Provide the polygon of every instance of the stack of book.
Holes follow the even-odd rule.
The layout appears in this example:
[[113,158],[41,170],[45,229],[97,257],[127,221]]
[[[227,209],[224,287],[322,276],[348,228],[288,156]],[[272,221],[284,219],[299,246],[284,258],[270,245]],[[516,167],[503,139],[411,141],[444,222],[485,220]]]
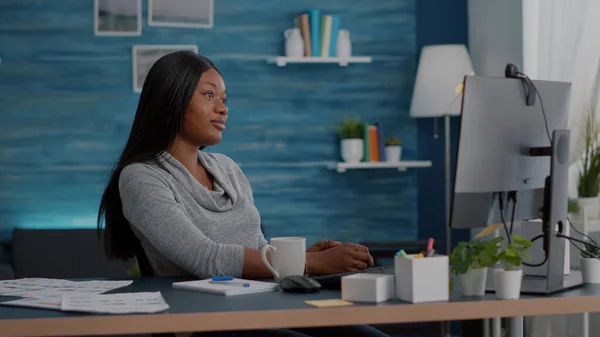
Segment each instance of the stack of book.
[[312,9],[294,18],[294,26],[300,29],[304,43],[304,57],[336,57],[336,45],[337,37],[340,26],[340,17],[336,15],[322,15],[320,9]]

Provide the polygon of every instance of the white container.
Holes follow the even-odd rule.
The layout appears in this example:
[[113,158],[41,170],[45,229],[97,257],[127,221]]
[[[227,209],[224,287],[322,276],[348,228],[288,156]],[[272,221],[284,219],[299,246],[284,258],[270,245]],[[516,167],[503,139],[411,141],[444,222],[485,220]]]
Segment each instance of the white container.
[[336,56],[340,58],[347,58],[351,57],[352,51],[350,36],[350,32],[345,29],[339,29],[337,38],[336,43]]
[[488,267],[485,268],[470,268],[466,273],[459,276],[461,282],[462,292],[463,296],[483,296],[485,293]]
[[400,146],[385,146],[385,151],[386,161],[389,162],[399,162],[401,157],[402,147]]
[[304,44],[302,36],[299,28],[291,28],[284,31],[284,36],[286,40],[285,45],[285,53],[287,57],[304,57]]
[[522,279],[522,269],[514,270],[505,270],[502,268],[494,268],[493,271],[493,278],[496,297],[497,299],[506,300],[510,300],[519,299],[520,295]]
[[588,258],[580,257],[580,263],[583,283],[593,283],[595,284],[600,283],[600,259],[596,258]]
[[373,274],[360,273],[352,275],[341,277],[341,296],[342,300],[354,302],[362,302],[379,303],[394,298],[394,275],[384,274]]
[[357,163],[361,161],[363,157],[364,153],[364,143],[363,139],[357,138],[351,139],[345,139],[341,140],[341,156],[344,161],[350,163]]
[[419,258],[408,258],[400,256],[395,256],[395,293],[397,298],[401,300],[413,303],[444,301],[449,301],[449,267],[448,256],[442,255],[435,255],[431,257]]

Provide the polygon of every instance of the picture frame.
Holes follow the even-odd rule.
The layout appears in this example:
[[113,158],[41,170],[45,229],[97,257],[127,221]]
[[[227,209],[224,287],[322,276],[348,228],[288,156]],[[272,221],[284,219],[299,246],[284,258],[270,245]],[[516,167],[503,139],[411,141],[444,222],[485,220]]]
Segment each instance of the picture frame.
[[191,51],[198,53],[198,45],[134,45],[132,48],[132,57],[133,91],[139,94],[142,90],[144,81],[152,65],[161,57],[172,52],[185,50],[186,51]]
[[94,35],[99,36],[142,36],[142,0],[94,0]]
[[191,28],[213,28],[214,6],[214,0],[148,0],[148,26],[174,27]]

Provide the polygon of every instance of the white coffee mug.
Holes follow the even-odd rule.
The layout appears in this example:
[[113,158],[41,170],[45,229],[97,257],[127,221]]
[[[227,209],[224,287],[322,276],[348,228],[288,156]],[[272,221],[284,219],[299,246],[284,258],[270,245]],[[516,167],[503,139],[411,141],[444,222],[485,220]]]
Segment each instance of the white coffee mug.
[[[273,275],[277,281],[287,276],[296,275],[304,275],[306,255],[306,242],[305,238],[299,237],[279,237],[270,239],[270,244],[266,244],[261,251],[261,255],[263,262]],[[267,251],[271,250],[271,262],[270,264],[267,258]]]

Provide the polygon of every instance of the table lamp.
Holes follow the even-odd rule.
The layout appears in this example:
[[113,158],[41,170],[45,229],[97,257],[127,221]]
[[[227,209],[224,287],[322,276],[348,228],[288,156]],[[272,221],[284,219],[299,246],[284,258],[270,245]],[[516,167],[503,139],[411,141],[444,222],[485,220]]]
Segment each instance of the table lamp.
[[[445,141],[446,223],[446,248],[449,255],[451,246],[449,219],[451,191],[450,182],[450,116],[460,115],[462,103],[462,93],[464,76],[473,74],[473,68],[471,60],[465,45],[457,44],[449,44],[445,45],[431,45],[423,47],[419,61],[409,116],[418,118],[427,117],[445,117]],[[437,122],[434,126],[434,138],[437,138]]]

